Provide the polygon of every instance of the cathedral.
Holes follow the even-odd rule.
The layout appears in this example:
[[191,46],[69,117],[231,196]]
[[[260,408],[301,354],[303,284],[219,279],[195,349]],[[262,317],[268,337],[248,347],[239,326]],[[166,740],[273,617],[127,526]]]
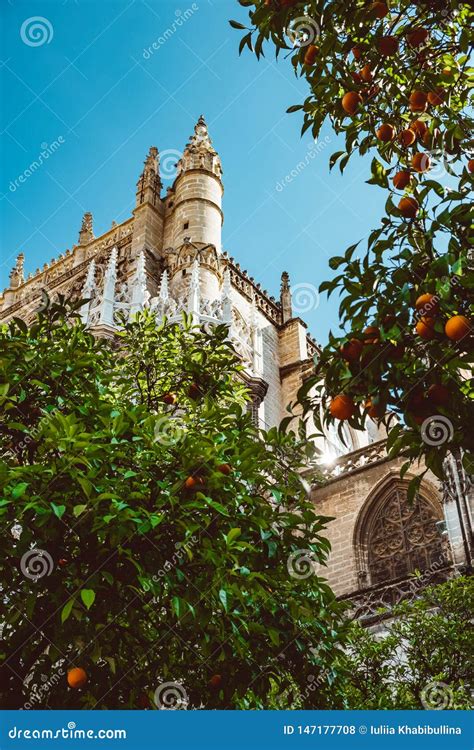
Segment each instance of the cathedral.
[[[81,309],[82,322],[96,335],[112,337],[122,316],[128,317],[146,306],[171,322],[181,320],[184,311],[199,325],[225,323],[234,346],[245,367],[245,377],[252,394],[252,412],[255,422],[266,428],[279,424],[311,369],[319,347],[302,319],[293,316],[291,288],[287,272],[282,273],[279,299],[272,296],[221,247],[223,186],[221,161],[212,144],[204,118],[200,117],[178,163],[173,184],[164,192],[160,177],[158,149],[151,147],[137,183],[135,206],[130,217],[96,238],[91,213],[84,214],[77,244],[25,278],[23,253],[19,255],[10,276],[10,284],[0,297],[0,323],[17,316],[30,323],[41,301],[42,291],[90,299]],[[424,469],[416,466],[400,480],[399,470],[404,460],[387,458],[385,436],[370,419],[364,433],[346,428],[345,445],[340,441],[335,430],[329,431],[319,446],[324,460],[322,476],[309,467],[305,477],[318,513],[333,518],[326,531],[332,547],[328,565],[317,572],[326,578],[338,597],[351,600],[354,614],[369,625],[381,620],[380,608],[389,609],[403,598],[414,597],[419,588],[471,569],[473,488],[459,461],[452,459],[446,466],[447,479],[442,485],[430,472],[424,477],[416,503],[407,503],[407,485],[412,475]]]

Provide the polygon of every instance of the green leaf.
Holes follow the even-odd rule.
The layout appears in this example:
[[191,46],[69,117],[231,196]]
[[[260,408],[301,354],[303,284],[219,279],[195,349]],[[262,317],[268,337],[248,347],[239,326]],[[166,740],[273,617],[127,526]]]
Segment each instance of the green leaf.
[[82,589],[80,593],[82,601],[88,610],[90,609],[95,600],[96,595],[94,590],[90,589]]
[[14,499],[18,499],[24,495],[28,486],[28,483],[24,482],[20,482],[22,483],[17,484],[13,490],[12,492],[12,496]]
[[234,20],[229,20],[229,24],[230,24],[232,28],[240,30],[246,30],[247,28],[246,26]]
[[231,529],[227,535],[226,540],[226,546],[230,546],[233,540],[234,540],[241,535],[241,528],[236,527]]
[[70,614],[75,601],[72,597],[65,605],[62,610],[61,615],[61,622],[64,623],[68,618]]
[[86,504],[79,504],[73,507],[73,514],[76,518],[77,517],[81,514],[87,506]]
[[219,594],[219,598],[223,606],[225,611],[227,612],[227,593],[224,589],[220,589]]
[[59,506],[52,502],[50,504],[52,508],[54,513],[59,519],[64,515],[66,508],[66,506],[62,505]]

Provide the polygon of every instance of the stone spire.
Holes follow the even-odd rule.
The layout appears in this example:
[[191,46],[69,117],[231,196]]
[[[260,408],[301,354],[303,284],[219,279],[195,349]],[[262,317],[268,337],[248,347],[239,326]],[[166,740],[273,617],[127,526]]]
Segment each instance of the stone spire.
[[146,285],[145,256],[143,250],[138,257],[136,272],[133,280],[130,312],[130,316],[132,316],[143,309],[145,299]]
[[24,283],[24,255],[25,254],[21,253],[17,256],[15,265],[9,275],[10,283],[10,288],[14,289],[20,286]]
[[204,117],[201,114],[194,128],[194,132],[184,150],[183,155],[178,165],[178,174],[191,169],[205,169],[212,172],[220,178],[222,171],[220,159],[212,144]]
[[162,302],[166,302],[169,298],[168,275],[168,271],[165,269],[162,275],[159,293],[159,298]]
[[283,324],[292,319],[292,307],[291,292],[289,280],[289,275],[285,270],[281,276],[280,302],[282,310],[282,318]]
[[99,323],[103,325],[113,326],[114,324],[113,314],[114,310],[115,292],[116,279],[117,247],[113,247],[105,273],[100,313]]
[[158,163],[159,159],[158,154],[158,149],[152,145],[144,162],[144,167],[137,183],[136,200],[136,207],[148,202],[155,206],[160,202],[161,182],[159,174]]
[[79,233],[79,245],[85,245],[94,239],[93,226],[93,217],[91,212],[86,212],[83,217],[82,222],[81,229]]
[[93,258],[89,265],[84,285],[82,289],[81,296],[82,299],[86,299],[90,300],[81,306],[80,311],[81,319],[84,325],[87,325],[91,301],[90,301],[94,293],[95,287],[95,261]]

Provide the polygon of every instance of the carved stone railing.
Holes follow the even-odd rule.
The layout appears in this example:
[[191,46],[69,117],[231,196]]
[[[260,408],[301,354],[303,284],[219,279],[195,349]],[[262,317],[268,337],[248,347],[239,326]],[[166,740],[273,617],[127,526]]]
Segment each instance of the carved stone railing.
[[453,565],[445,560],[443,564],[432,567],[418,576],[412,575],[385,584],[381,584],[338,597],[340,600],[349,602],[351,607],[348,613],[351,618],[358,620],[365,626],[391,617],[393,608],[402,601],[414,601],[427,586],[444,582],[450,579],[454,573]]
[[332,463],[322,468],[321,470],[323,477],[326,481],[331,481],[337,479],[342,475],[346,475],[364,469],[368,465],[382,462],[387,459],[386,444],[386,440],[380,440],[369,445],[351,452],[338,458]]

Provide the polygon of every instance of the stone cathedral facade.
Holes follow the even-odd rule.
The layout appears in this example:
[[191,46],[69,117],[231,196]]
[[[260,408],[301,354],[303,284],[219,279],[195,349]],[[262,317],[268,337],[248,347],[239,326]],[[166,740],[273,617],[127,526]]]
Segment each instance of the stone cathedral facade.
[[[91,299],[81,310],[82,320],[96,336],[113,336],[120,315],[129,316],[146,307],[172,322],[181,320],[184,311],[200,324],[226,323],[232,343],[245,365],[246,379],[253,395],[252,408],[254,419],[265,428],[279,423],[311,369],[318,346],[303,320],[293,315],[289,275],[283,272],[279,300],[271,296],[224,251],[221,243],[223,182],[220,157],[213,147],[205,121],[200,117],[178,163],[175,180],[165,193],[160,177],[158,149],[151,147],[137,183],[135,206],[130,217],[97,238],[94,234],[92,213],[85,213],[76,245],[25,279],[23,254],[19,255],[10,276],[10,284],[0,298],[0,323],[17,315],[28,322],[34,317],[44,290],[51,296],[60,294]],[[370,419],[365,434],[347,430],[346,445],[341,444],[335,431],[328,433],[320,446],[326,459],[324,484],[314,484],[311,493],[320,514],[334,517],[327,530],[332,546],[328,568],[321,571],[339,596],[352,598],[357,615],[368,622],[377,618],[376,610],[381,604],[389,607],[402,597],[417,595],[412,574],[417,569],[424,573],[421,585],[443,579],[471,566],[473,489],[458,460],[448,466],[450,480],[442,488],[434,477],[426,476],[416,506],[408,506],[405,490],[410,477],[399,480],[401,460],[387,461],[384,437]]]

